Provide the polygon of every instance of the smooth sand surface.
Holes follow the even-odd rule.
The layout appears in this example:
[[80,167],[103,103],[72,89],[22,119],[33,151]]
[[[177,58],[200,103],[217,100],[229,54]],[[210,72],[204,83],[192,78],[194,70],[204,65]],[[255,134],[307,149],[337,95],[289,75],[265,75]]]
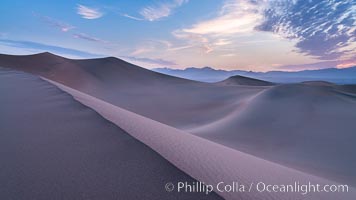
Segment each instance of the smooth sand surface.
[[317,83],[309,83],[307,84],[293,84],[276,86],[264,91],[250,99],[240,108],[236,108],[235,112],[222,119],[188,131],[208,139],[252,154],[270,160],[314,174],[356,186],[356,154],[355,150],[356,132],[356,93],[345,92],[343,86],[328,85]]
[[[322,185],[329,184],[337,184],[331,181],[291,169],[226,147],[201,138],[128,111],[58,83],[51,81],[50,82],[72,95],[75,99],[93,109],[110,121],[114,123],[136,138],[149,146],[175,165],[193,177],[205,183],[215,185],[220,182],[230,183],[234,181],[238,181],[242,184],[250,185],[252,183],[263,182],[267,184],[290,184],[297,181],[304,185],[309,182]],[[226,199],[233,200],[243,199],[247,200],[252,199],[310,199],[314,200],[341,199],[354,199],[356,196],[356,189],[350,187],[348,193],[311,193],[307,195],[302,195],[298,193],[261,193],[252,189],[250,192],[216,192]]]
[[0,199],[4,200],[17,199],[35,200],[64,199],[190,199],[223,199],[214,193],[207,195],[200,193],[188,193],[166,192],[164,187],[167,182],[187,181],[194,182],[195,180],[170,163],[153,150],[131,136],[119,127],[108,121],[91,109],[74,100],[71,96],[38,77],[20,72],[9,70],[0,70],[0,194]]

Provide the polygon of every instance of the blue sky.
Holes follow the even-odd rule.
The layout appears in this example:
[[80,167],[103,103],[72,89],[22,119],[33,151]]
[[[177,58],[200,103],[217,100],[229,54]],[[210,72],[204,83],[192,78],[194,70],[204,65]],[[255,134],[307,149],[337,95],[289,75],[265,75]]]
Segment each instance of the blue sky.
[[221,69],[239,69],[259,71],[278,70],[296,70],[335,67],[348,67],[356,65],[356,4],[354,0],[192,0],[139,0],[133,1],[105,0],[97,1],[93,0],[83,1],[68,0],[58,1],[31,0],[1,0],[0,5],[0,53],[17,54],[28,54],[47,51],[73,58],[85,58],[109,56],[115,56],[147,68],[160,67],[183,68],[194,66],[199,67],[209,66]]

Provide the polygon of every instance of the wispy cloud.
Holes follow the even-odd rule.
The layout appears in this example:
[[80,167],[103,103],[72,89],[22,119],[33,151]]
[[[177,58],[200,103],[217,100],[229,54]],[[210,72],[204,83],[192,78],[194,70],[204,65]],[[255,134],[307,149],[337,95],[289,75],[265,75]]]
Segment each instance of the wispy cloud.
[[218,39],[214,44],[214,45],[219,46],[223,46],[228,45],[232,43],[233,42],[227,39]]
[[160,50],[169,48],[172,44],[169,42],[165,40],[154,40],[150,39],[145,41],[136,47],[130,54],[131,56],[135,56],[145,54],[152,52],[154,52]]
[[138,21],[142,21],[146,19],[142,18],[141,18],[129,15],[129,14],[124,13],[120,13],[121,16],[131,19]]
[[99,11],[99,9],[92,8],[82,5],[79,4],[77,7],[77,14],[81,15],[83,17],[81,18],[90,19],[95,19],[99,18],[103,16],[103,13]]
[[182,46],[178,46],[169,48],[168,50],[171,51],[177,51],[187,49],[194,47],[193,45],[184,45]]
[[196,47],[202,50],[206,53],[209,53],[213,51],[214,50],[212,46],[213,46],[209,40],[208,37],[198,34],[188,33],[179,30],[175,31],[174,30],[173,35],[177,38],[183,40],[188,44],[183,46],[188,48],[181,48],[176,50],[186,49],[192,47]]
[[75,58],[87,58],[98,57],[102,57],[103,55],[91,53],[74,49],[68,48],[52,45],[45,44],[36,42],[28,41],[14,40],[0,39],[0,45],[5,46],[12,47],[23,50],[23,49],[28,50],[32,52],[39,52],[48,51],[57,54],[65,56],[69,56]]
[[140,15],[145,19],[149,21],[154,21],[159,20],[172,14],[173,9],[174,9],[178,7],[187,2],[189,1],[187,0],[174,0],[170,2],[168,2],[160,3],[156,5],[148,6],[144,8],[140,11]]
[[352,67],[356,66],[356,57],[353,58],[345,60],[338,60],[324,61],[312,63],[303,64],[291,65],[282,65],[277,67],[278,69],[291,71],[300,70],[309,70],[316,69],[335,68],[345,68]]
[[89,41],[93,42],[108,43],[107,41],[91,36],[88,35],[84,33],[75,33],[74,32],[73,37]]
[[215,49],[211,48],[213,47],[208,44],[204,44],[203,47],[203,48],[206,54],[207,52],[207,54],[213,51]]
[[86,40],[92,42],[98,42],[108,44],[108,41],[92,36],[89,35],[85,33],[82,33],[78,31],[73,31],[71,30],[76,28],[75,27],[71,25],[61,22],[50,17],[41,15],[36,13],[34,13],[34,16],[38,17],[39,19],[52,27],[60,29],[63,32],[71,32],[74,38],[76,38]]
[[251,32],[258,23],[262,18],[261,12],[263,8],[265,3],[264,1],[242,0],[230,0],[225,2],[217,17],[194,24],[192,27],[181,30],[184,32],[203,35],[208,34],[215,34],[219,35],[240,33]]
[[260,1],[250,0],[226,0],[218,13],[217,11],[216,16],[210,19],[201,21],[194,24],[189,27],[173,31],[174,36],[179,39],[185,40],[188,44],[193,45],[202,50],[206,53],[210,53],[216,49],[235,42],[227,38],[235,36],[238,34],[243,34],[252,32],[262,19],[262,11],[266,4],[265,0]]
[[120,56],[121,58],[126,59],[131,61],[135,61],[151,64],[162,66],[173,66],[178,65],[175,62],[162,59],[145,58],[141,57],[127,56]]
[[153,48],[149,47],[148,47],[142,46],[144,47],[140,47],[133,51],[130,55],[134,56],[139,55],[141,54],[150,52],[154,50]]
[[53,27],[57,28],[61,31],[64,32],[68,32],[70,30],[74,29],[75,27],[71,25],[54,19],[47,16],[45,16],[35,13],[32,14],[37,17],[43,22]]

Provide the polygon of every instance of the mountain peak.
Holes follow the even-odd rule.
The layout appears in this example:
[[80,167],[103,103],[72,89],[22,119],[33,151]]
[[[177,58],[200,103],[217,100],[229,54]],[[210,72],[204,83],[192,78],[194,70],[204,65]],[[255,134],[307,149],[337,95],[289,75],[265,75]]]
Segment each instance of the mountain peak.
[[206,66],[200,69],[207,70],[215,70],[215,69],[211,67]]
[[203,70],[208,71],[206,70],[213,71],[217,71],[215,69],[211,67],[206,66],[202,68],[194,67],[189,67],[184,69],[183,71],[186,70]]

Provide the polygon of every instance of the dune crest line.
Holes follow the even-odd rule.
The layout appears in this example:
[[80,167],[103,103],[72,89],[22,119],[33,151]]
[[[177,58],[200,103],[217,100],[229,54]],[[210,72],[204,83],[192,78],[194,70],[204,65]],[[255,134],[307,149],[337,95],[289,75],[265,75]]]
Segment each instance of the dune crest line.
[[[220,182],[231,183],[237,181],[243,184],[246,184],[262,182],[272,184],[289,184],[297,181],[306,184],[310,182],[321,184],[337,184],[337,183],[273,163],[238,151],[185,132],[120,108],[111,104],[68,87],[61,84],[44,78],[44,79],[60,88],[62,90],[72,95],[76,100],[93,109],[105,118],[118,126],[137,139],[144,143],[157,152],[174,165],[194,178],[207,184],[216,185]],[[299,198],[315,200],[318,199],[354,199],[356,193],[354,188],[349,187],[349,191],[344,193],[311,193],[303,196],[299,193],[263,193],[255,191],[249,192],[226,192],[214,191],[228,200],[243,199],[284,199]]]

